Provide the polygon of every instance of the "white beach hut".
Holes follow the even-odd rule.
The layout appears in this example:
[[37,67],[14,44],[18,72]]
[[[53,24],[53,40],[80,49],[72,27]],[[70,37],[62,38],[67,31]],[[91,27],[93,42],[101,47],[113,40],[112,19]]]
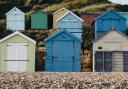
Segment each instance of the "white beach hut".
[[25,30],[25,13],[24,13],[16,7],[13,8],[5,14],[6,16],[6,29],[9,30]]

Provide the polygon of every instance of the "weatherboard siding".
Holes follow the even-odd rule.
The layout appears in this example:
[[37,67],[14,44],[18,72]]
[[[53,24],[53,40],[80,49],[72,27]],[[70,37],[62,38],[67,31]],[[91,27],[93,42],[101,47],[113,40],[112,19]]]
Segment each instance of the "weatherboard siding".
[[128,29],[128,12],[119,12],[122,16],[126,18],[126,29]]
[[[95,65],[96,61],[95,58],[95,54],[98,52],[112,52],[112,56],[114,57],[114,52],[118,52],[116,53],[121,52],[127,52],[128,50],[128,46],[127,48],[128,43],[128,39],[125,37],[124,37],[117,32],[113,31],[110,32],[103,37],[101,38],[97,41],[93,43],[93,72],[98,70],[95,70]],[[121,67],[119,68],[115,68],[117,69],[112,68],[113,70],[111,71],[120,71],[120,72],[124,70],[121,70],[124,65],[123,63],[124,59],[123,60],[123,55],[121,56],[120,54],[119,59],[118,61],[117,58],[115,59],[113,59],[113,64],[114,63],[119,61],[119,63],[118,67]],[[102,49],[98,49],[98,47],[102,47]],[[103,72],[105,71],[100,71]],[[115,60],[115,62],[114,61]]]
[[56,21],[69,11],[65,9],[62,10],[54,14],[53,15],[53,28],[56,29],[57,29],[57,22]]
[[84,22],[81,21],[76,17],[70,13],[69,13],[62,18],[63,19],[58,20],[57,25],[58,23],[58,30],[56,31],[66,30],[77,36],[77,37],[81,38],[83,25],[82,23]]
[[108,13],[104,15],[104,14],[100,16],[98,16],[95,22],[95,38],[99,37],[100,36],[105,32],[113,28],[114,28],[119,31],[121,32],[125,32],[126,28],[126,19],[121,15],[117,12],[115,11],[110,11],[105,13]]
[[9,30],[25,30],[25,14],[17,8],[15,6],[14,8],[10,10],[8,14],[6,14],[6,29]]
[[[60,34],[55,37],[50,39],[49,41],[45,42],[46,50],[46,56],[45,67],[45,71],[54,72],[80,72],[81,65],[80,58],[81,43],[76,40],[69,35],[64,33],[62,33]],[[64,58],[65,56],[61,59],[59,54],[60,54],[62,53],[56,54],[57,58],[56,57],[53,61],[53,58],[55,55],[53,55],[55,51],[56,52],[62,50],[60,49],[63,48],[63,51],[64,52],[65,52],[64,54],[61,55],[65,55],[66,55],[66,54],[65,50],[66,51],[67,49],[67,56],[68,54],[72,55],[71,54],[73,55],[73,57],[71,57],[70,61],[71,59],[70,63],[69,60],[65,59]],[[62,47],[67,47],[68,47],[69,43],[74,44],[69,46],[72,48],[64,48]],[[56,62],[60,63],[55,66],[54,63]],[[61,67],[62,66],[65,68],[61,69]],[[55,44],[57,45],[55,49]],[[65,38],[62,37],[64,36]],[[74,53],[70,53],[71,52],[72,52]],[[65,60],[61,60],[63,59],[64,59]],[[59,57],[60,59],[58,59]],[[71,66],[70,64],[71,62]],[[60,65],[60,69],[59,67]],[[69,70],[70,69],[72,70]]]

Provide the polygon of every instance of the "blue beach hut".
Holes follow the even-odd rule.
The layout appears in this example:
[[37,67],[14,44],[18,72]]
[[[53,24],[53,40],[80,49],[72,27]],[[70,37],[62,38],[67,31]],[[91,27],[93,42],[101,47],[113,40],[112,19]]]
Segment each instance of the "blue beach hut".
[[60,30],[62,31],[59,31],[52,36],[45,39],[46,55],[45,67],[45,71],[54,72],[80,72],[81,67],[80,56],[81,50],[81,46],[82,40],[76,36],[72,34],[65,30]]
[[68,12],[60,18],[57,20],[57,23],[58,31],[65,29],[70,32],[77,36],[77,37],[81,38],[83,25],[83,20],[72,12],[70,11]]
[[102,33],[103,33],[110,30],[110,29],[114,28],[121,32],[125,32],[126,28],[126,18],[124,17],[118,12],[114,10],[110,10],[106,12],[96,18],[95,23],[95,38],[96,38],[102,35]]

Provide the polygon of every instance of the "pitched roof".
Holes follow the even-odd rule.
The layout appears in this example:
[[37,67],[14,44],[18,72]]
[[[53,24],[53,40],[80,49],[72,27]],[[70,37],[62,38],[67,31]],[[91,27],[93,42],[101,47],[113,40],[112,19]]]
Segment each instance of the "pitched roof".
[[82,40],[73,34],[69,32],[66,30],[62,30],[55,33],[55,34],[45,39],[44,42],[46,42],[50,40],[51,39],[52,39],[57,36],[61,34],[61,33],[65,33],[69,35],[73,38],[80,42],[81,44],[82,42]]
[[104,16],[111,12],[122,18],[126,20],[126,18],[125,18],[119,13],[112,9],[113,10],[109,10],[96,18],[96,20],[99,19]]
[[23,34],[18,31],[15,32],[1,39],[0,42],[2,42],[9,39],[10,38],[16,35],[20,35],[22,37],[34,43],[35,45],[36,43],[36,41]]
[[65,14],[55,22],[58,22],[59,21],[69,14],[71,14],[76,17],[76,18],[82,22],[83,22],[83,19],[82,19],[75,14],[71,11],[70,11]]
[[17,10],[23,14],[25,15],[25,13],[24,13],[19,9],[16,7],[13,8],[4,15],[6,15],[10,14],[13,10]]
[[105,32],[99,37],[93,40],[92,43],[96,42],[101,39],[106,35],[110,33],[112,31],[114,31],[118,33],[124,37],[128,39],[128,36],[121,32],[115,29],[110,29],[109,31]]
[[67,10],[68,9],[62,8],[53,13],[53,15],[61,11],[62,10],[64,10],[69,11]]

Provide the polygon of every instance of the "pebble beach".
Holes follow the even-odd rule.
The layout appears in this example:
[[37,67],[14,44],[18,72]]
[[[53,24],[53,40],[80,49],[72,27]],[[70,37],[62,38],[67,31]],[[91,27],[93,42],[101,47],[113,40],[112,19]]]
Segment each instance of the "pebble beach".
[[9,72],[5,73],[0,73],[0,89],[128,89],[128,73],[87,73],[82,72],[76,73],[56,73],[45,72],[27,73],[16,73]]

